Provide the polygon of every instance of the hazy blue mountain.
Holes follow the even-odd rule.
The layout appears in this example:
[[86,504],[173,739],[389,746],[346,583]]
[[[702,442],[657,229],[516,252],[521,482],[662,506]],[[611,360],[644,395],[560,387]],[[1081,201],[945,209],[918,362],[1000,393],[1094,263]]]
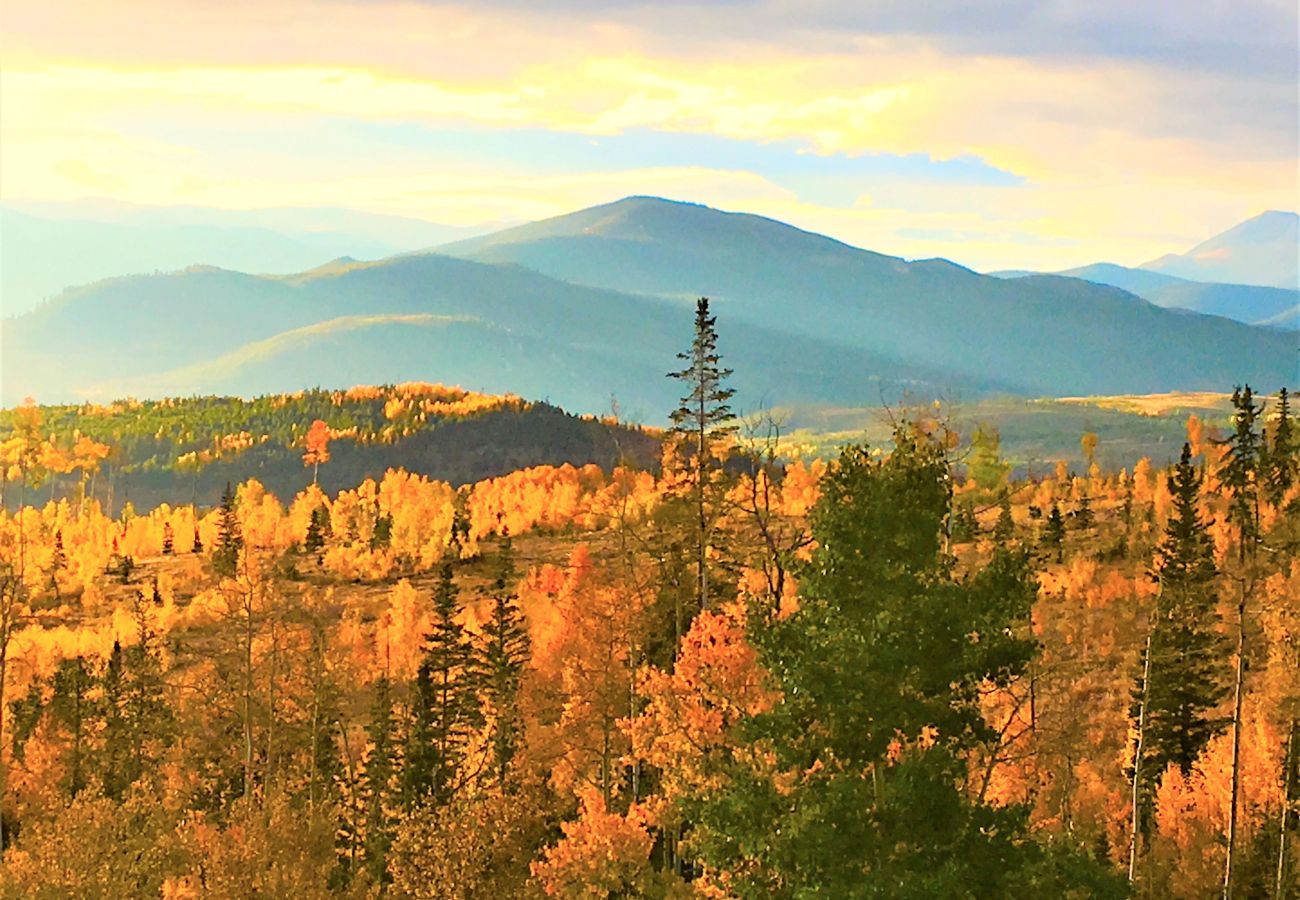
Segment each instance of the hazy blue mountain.
[[66,289],[111,277],[175,270],[199,263],[247,272],[296,273],[344,254],[365,259],[382,258],[466,235],[466,230],[407,218],[357,213],[349,210],[276,208],[260,210],[221,210],[197,207],[143,207],[106,201],[0,207],[0,315],[17,316]]
[[998,372],[1027,391],[1104,390],[1117,385],[1185,384],[1200,377],[1189,371],[1235,354],[1234,343],[1259,339],[1270,346],[1264,371],[1291,373],[1284,339],[1248,337],[1230,324],[1203,317],[1174,316],[1127,293],[1077,280],[1037,276],[1011,281],[979,275],[945,260],[906,261],[857,248],[768,219],[647,197],[636,197],[442,247],[439,251],[487,262],[520,264],[556,278],[603,287],[682,297],[703,294],[718,300],[718,310],[732,318],[862,347],[902,360],[943,366],[958,375],[985,377]]
[[171,274],[113,279],[67,293],[27,315],[4,322],[2,376],[6,404],[31,394],[43,400],[218,391],[246,394],[324,385],[423,379],[457,382],[468,388],[545,397],[578,411],[601,411],[615,396],[626,414],[660,422],[679,388],[663,376],[690,341],[694,297],[715,296],[723,354],[734,369],[740,407],[798,402],[861,405],[910,393],[919,397],[1000,391],[1045,395],[1220,389],[1245,379],[1264,386],[1294,380],[1295,342],[1287,334],[1212,317],[1166,311],[1123,291],[1072,278],[1033,276],[1010,281],[982,276],[943,260],[908,262],[858,249],[769,220],[667,201],[637,198],[453,247],[469,260],[429,252],[364,263],[341,260],[297,275],[266,278],[202,266]]
[[[5,322],[1,368],[5,404],[30,394],[44,400],[223,392],[250,394],[310,387],[422,379],[493,392],[509,391],[551,400],[578,411],[603,411],[615,397],[625,413],[659,421],[680,388],[664,376],[691,337],[694,304],[570,285],[515,266],[495,266],[432,254],[397,257],[380,263],[340,263],[289,278],[267,278],[202,267],[167,275],[116,279],[66,294],[30,314]],[[928,395],[955,383],[945,368],[901,363],[859,348],[812,339],[733,321],[724,330],[721,346],[737,370],[736,383],[749,409],[766,400],[825,402],[898,396],[907,385]],[[960,382],[974,389],[1008,388],[1011,384],[994,377]]]
[[1239,224],[1199,244],[1184,254],[1171,254],[1143,264],[1141,268],[1194,280],[1295,289],[1300,286],[1300,216],[1293,212],[1269,211]]
[[[1183,309],[1211,315],[1221,316],[1252,324],[1289,328],[1300,326],[1300,291],[1240,284],[1225,284],[1197,282],[1143,269],[1133,269],[1109,263],[1099,263],[1063,271],[1056,274],[1121,288],[1162,307]],[[990,273],[1003,278],[1022,277],[1033,273],[1017,270]]]

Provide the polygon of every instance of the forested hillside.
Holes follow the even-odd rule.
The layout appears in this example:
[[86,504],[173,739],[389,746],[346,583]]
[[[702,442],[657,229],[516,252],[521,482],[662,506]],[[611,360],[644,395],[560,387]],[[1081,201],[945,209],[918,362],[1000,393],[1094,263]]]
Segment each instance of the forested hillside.
[[[1296,812],[1300,797],[1300,445],[1286,392],[1263,399],[1239,387],[1222,428],[1190,416],[1179,462],[1103,468],[1098,434],[1078,436],[1083,461],[1015,478],[992,425],[961,436],[934,406],[896,410],[889,447],[847,446],[832,460],[795,458],[774,431],[737,432],[714,319],[700,301],[694,342],[670,382],[682,398],[654,467],[628,454],[605,466],[538,465],[458,486],[396,467],[334,490],[350,446],[404,443],[493,420],[588,437],[593,448],[656,438],[503,398],[420,384],[236,401],[191,400],[101,410],[22,407],[5,415],[8,490],[25,504],[0,514],[0,896],[664,897],[1207,897],[1229,880],[1235,896],[1288,897],[1300,886]],[[108,507],[89,489],[42,502],[51,474],[82,484],[116,452],[174,467],[239,421],[252,431],[212,449],[264,444],[297,470],[297,485],[278,495],[257,477],[229,487],[214,507],[183,491],[147,513]],[[68,428],[86,428],[68,451]]]
[[[319,472],[320,487],[333,493],[396,467],[458,486],[537,465],[595,464],[608,468],[626,460],[646,467],[659,459],[659,436],[609,419],[573,416],[549,404],[525,401],[513,395],[485,395],[435,384],[411,382],[383,387],[361,386],[335,391],[316,390],[244,400],[236,397],[201,397],[146,401],[124,400],[105,405],[47,406],[40,409],[49,444],[40,462],[44,474],[27,499],[83,498],[100,502],[111,515],[128,503],[139,512],[180,500],[209,507],[218,503],[224,485],[253,477],[279,496],[291,496],[316,477],[302,462],[313,423],[321,422],[331,464]],[[0,444],[0,501],[12,506],[23,496],[16,443]],[[0,411],[0,434],[11,427],[24,413],[22,408]]]

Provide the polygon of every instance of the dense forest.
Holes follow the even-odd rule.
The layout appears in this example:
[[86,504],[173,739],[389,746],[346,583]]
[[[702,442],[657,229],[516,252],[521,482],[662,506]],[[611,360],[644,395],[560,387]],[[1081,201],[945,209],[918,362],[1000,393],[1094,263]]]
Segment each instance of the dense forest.
[[[4,413],[7,509],[0,511],[0,895],[66,897],[1187,897],[1290,897],[1300,891],[1300,443],[1285,389],[1267,398],[1238,387],[1228,428],[1190,418],[1180,461],[1103,470],[1096,433],[1079,435],[1086,467],[1015,478],[992,427],[960,437],[934,406],[897,410],[888,447],[848,446],[832,461],[786,456],[776,429],[737,431],[712,315],[700,301],[693,345],[682,353],[672,431],[635,446],[600,465],[543,464],[467,479],[388,471],[338,474],[345,446],[438,433],[416,422],[473,419],[518,401],[417,388],[374,390],[351,403],[323,391],[265,404],[261,423],[234,432],[216,400],[145,404],[146,415],[26,406]],[[243,434],[262,434],[298,488],[270,490],[270,479],[225,485],[219,504],[199,503],[183,478],[147,513],[89,486],[115,454],[173,472],[204,453],[232,452]]]

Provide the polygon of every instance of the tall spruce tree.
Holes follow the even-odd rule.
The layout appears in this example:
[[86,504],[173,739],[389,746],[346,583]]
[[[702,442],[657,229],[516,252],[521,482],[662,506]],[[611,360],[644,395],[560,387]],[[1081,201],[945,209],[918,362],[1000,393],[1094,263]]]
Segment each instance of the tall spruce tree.
[[709,601],[708,557],[713,529],[712,497],[717,477],[723,470],[724,461],[716,458],[715,445],[719,438],[734,431],[729,403],[735,392],[725,385],[733,370],[722,367],[717,347],[716,318],[710,314],[708,297],[697,300],[694,337],[690,352],[678,353],[678,359],[688,364],[684,369],[669,373],[669,377],[682,381],[689,389],[671,415],[674,433],[691,445],[692,503],[694,514],[694,540],[696,552],[698,608],[705,609]]
[[1300,458],[1300,443],[1297,439],[1295,424],[1291,416],[1289,392],[1285,386],[1279,390],[1277,405],[1277,415],[1267,434],[1264,483],[1265,494],[1269,502],[1275,506],[1280,503],[1300,475]]
[[1045,548],[1055,551],[1056,558],[1058,563],[1063,560],[1063,546],[1066,532],[1064,520],[1058,504],[1054,501],[1042,533],[1042,543]]
[[218,542],[213,552],[213,567],[217,574],[226,577],[232,577],[237,573],[239,557],[243,544],[236,503],[236,495],[228,481],[221,499]]
[[1228,648],[1218,630],[1216,575],[1213,540],[1198,508],[1202,477],[1192,462],[1190,446],[1184,443],[1181,458],[1166,482],[1174,504],[1150,574],[1161,587],[1151,624],[1150,661],[1142,658],[1135,681],[1133,719],[1142,721],[1142,752],[1134,767],[1145,807],[1140,818],[1145,824],[1154,790],[1169,764],[1176,765],[1186,775],[1210,739],[1227,725],[1227,719],[1213,714],[1228,692],[1222,660]]
[[509,764],[516,751],[520,730],[518,695],[520,674],[529,657],[530,643],[524,618],[514,589],[516,578],[512,543],[507,529],[500,543],[497,576],[492,586],[492,612],[484,626],[479,651],[478,669],[482,677],[482,703],[492,721],[491,744],[493,772],[498,783],[504,782]]
[[385,674],[375,682],[375,696],[366,730],[369,745],[362,770],[359,789],[362,808],[361,838],[363,864],[377,884],[388,882],[387,855],[394,838],[395,805],[394,801],[395,785],[399,762],[397,750],[391,684]]
[[403,773],[403,794],[411,805],[428,800],[438,804],[445,803],[460,786],[464,776],[462,765],[467,742],[481,721],[479,690],[481,680],[475,664],[474,650],[468,634],[457,619],[461,609],[450,563],[443,562],[434,596],[431,630],[426,636],[415,685],[406,763]]
[[1233,389],[1232,402],[1234,409],[1232,434],[1221,442],[1227,449],[1226,458],[1218,473],[1219,480],[1228,494],[1228,520],[1238,531],[1238,559],[1242,562],[1252,553],[1259,536],[1259,475],[1262,445],[1261,437],[1258,429],[1262,406],[1256,405],[1250,385]]

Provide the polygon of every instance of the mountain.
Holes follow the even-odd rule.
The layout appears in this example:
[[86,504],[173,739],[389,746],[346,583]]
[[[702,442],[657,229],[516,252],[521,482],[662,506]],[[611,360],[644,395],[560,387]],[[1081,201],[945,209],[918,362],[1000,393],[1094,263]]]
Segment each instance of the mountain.
[[242,271],[285,273],[298,272],[344,254],[375,260],[466,235],[466,230],[393,216],[381,216],[330,209],[215,210],[196,207],[142,207],[108,202],[3,206],[0,215],[0,315],[20,315],[63,290],[115,276],[176,270],[198,263]]
[[[1109,263],[1100,263],[1062,271],[1056,274],[1120,288],[1162,307],[1180,309],[1229,318],[1246,323],[1293,329],[1300,328],[1300,291],[1240,284],[1224,284],[1196,282],[1149,270],[1129,268]],[[1003,278],[1022,277],[1033,273],[1018,270],[990,273]]]
[[1033,276],[1011,281],[983,276],[943,260],[907,261],[862,250],[767,219],[652,198],[630,199],[418,254],[365,263],[343,260],[292,276],[256,276],[204,266],[162,275],[118,278],[68,292],[31,313],[3,322],[3,400],[10,404],[30,393],[45,401],[223,391],[251,394],[331,384],[419,379],[543,397],[578,411],[605,411],[613,398],[631,417],[660,422],[681,388],[663,376],[690,341],[695,296],[713,296],[725,361],[736,370],[737,408],[796,403],[846,404],[996,391],[1034,395],[1214,390],[1245,380],[1262,385],[1284,384],[1294,376],[1294,341],[1286,334],[1206,316],[1170,312],[1117,289],[1070,278]]
[[1199,244],[1185,254],[1170,254],[1141,265],[1143,269],[1193,280],[1293,289],[1300,287],[1300,216],[1293,212],[1269,211],[1239,224]]
[[[489,393],[515,392],[548,399],[579,411],[605,411],[615,398],[625,413],[656,420],[673,404],[680,388],[664,376],[690,338],[693,304],[571,285],[515,266],[494,266],[433,254],[401,256],[378,263],[339,263],[288,278],[261,277],[200,266],[168,275],[124,277],[70,292],[24,316],[3,323],[1,371],[5,404],[31,394],[44,400],[234,392],[246,395],[316,386],[418,379],[459,384]],[[769,395],[828,403],[851,396],[877,398],[885,384],[890,397],[912,384],[932,393],[949,380],[943,368],[904,364],[859,348],[819,341],[741,322],[728,325],[721,347],[737,371],[735,382],[751,406]],[[981,388],[1007,388],[995,376],[980,384]]]

